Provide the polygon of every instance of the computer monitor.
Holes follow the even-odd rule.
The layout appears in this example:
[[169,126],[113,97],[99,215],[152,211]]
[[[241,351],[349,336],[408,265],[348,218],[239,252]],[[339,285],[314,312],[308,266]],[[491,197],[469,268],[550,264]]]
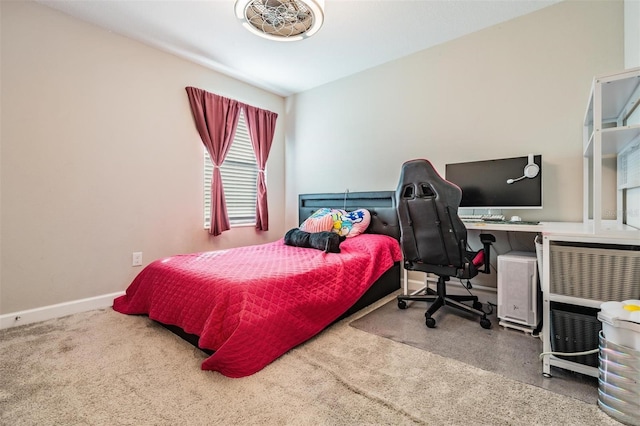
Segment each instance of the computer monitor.
[[480,209],[539,209],[543,207],[542,181],[542,162],[541,155],[534,155],[529,156],[449,164],[446,165],[445,178],[462,189],[462,195],[461,208]]

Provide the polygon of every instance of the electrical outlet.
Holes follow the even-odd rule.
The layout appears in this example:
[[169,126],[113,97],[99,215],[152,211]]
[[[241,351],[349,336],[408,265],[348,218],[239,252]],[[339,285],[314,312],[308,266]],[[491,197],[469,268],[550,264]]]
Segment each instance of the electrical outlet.
[[142,264],[142,252],[133,252],[132,255],[132,266],[141,266]]

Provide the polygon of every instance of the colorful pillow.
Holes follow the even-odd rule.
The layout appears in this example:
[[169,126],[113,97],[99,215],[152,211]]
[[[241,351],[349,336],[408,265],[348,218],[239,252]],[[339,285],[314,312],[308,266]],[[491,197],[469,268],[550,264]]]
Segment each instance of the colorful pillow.
[[349,238],[357,236],[364,232],[365,232],[371,221],[371,216],[369,211],[365,209],[360,209],[349,212],[343,210],[333,209],[331,215],[333,222],[333,226],[332,231],[342,236]]
[[316,211],[310,216],[300,225],[299,229],[310,233],[326,231],[331,231],[347,238],[353,237],[365,232],[369,225],[371,220],[371,216],[369,211],[365,209],[360,209],[349,212],[339,209],[321,208]]
[[315,212],[310,216],[300,225],[299,229],[308,232],[312,233],[326,231],[332,231],[334,224],[331,214],[332,210],[328,208],[321,208]]

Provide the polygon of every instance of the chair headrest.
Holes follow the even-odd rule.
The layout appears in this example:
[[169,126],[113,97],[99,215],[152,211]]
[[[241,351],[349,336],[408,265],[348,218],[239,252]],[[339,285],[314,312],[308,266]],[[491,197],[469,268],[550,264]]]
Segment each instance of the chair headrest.
[[[425,159],[415,159],[405,162],[402,166],[400,178],[396,194],[398,199],[431,196],[447,200],[447,205],[458,208],[462,197],[461,188],[443,178],[433,166],[431,162]],[[406,191],[407,187],[413,188],[413,190]]]

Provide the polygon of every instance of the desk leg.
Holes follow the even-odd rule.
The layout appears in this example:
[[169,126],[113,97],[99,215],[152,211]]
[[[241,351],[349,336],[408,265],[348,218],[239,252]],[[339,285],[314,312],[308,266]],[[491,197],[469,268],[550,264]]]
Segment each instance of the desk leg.
[[406,296],[409,294],[408,287],[408,273],[407,269],[403,268],[403,295]]
[[[550,280],[550,263],[549,259],[550,255],[549,246],[549,240],[547,237],[543,237],[543,243],[542,266],[543,272],[542,276],[543,304],[543,325],[542,329],[543,349],[543,353],[547,353],[551,352],[551,348],[550,305],[550,297],[549,299],[550,288],[549,284]],[[547,377],[551,377],[551,372],[550,355],[543,355],[543,376]]]

